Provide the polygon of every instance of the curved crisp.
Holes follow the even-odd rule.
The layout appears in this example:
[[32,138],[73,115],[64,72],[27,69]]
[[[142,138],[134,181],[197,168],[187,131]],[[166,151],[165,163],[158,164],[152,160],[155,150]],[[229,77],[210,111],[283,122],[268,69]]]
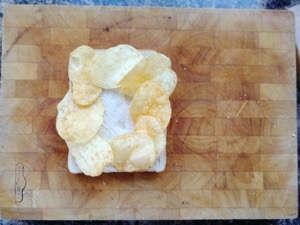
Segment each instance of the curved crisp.
[[85,83],[74,81],[73,83],[72,81],[72,86],[71,90],[73,99],[77,104],[85,106],[89,105],[93,103],[99,98],[102,91],[102,89],[93,85],[86,83]]
[[72,81],[85,82],[83,83],[89,82],[90,67],[94,62],[94,58],[99,58],[95,56],[95,51],[93,48],[84,45],[77,48],[71,52],[69,61],[68,70],[69,79]]
[[113,153],[110,145],[102,138],[97,135],[95,135],[92,139],[87,142],[83,143],[79,143],[67,142],[68,147],[71,154],[74,158],[78,166],[85,175],[94,176],[98,176],[102,173],[104,168],[109,165],[113,162]]
[[91,72],[90,77],[92,83],[97,86],[103,88],[108,89],[117,88],[119,82],[137,63],[143,59],[143,55],[136,49],[129,45],[119,45],[108,49],[105,51],[93,65],[91,68]]
[[114,166],[120,171],[129,172],[145,170],[152,166],[155,161],[155,151],[154,144],[151,138],[147,134],[137,133],[133,132],[119,136],[111,141],[111,146],[113,151],[114,159]]
[[166,133],[165,131],[157,119],[157,118],[150,116],[139,116],[137,120],[135,127],[135,132],[140,133],[145,133],[149,136],[150,136],[154,143],[155,149],[156,159],[159,157],[161,153],[165,150],[166,146]]
[[168,95],[164,89],[158,84],[156,82],[148,81],[141,85],[137,91],[131,103],[130,108],[130,113],[134,122],[137,122],[139,116],[149,116],[156,117],[159,122],[163,128],[166,128],[170,120],[171,116],[171,106]]
[[89,141],[97,132],[103,123],[104,107],[100,97],[94,104],[87,106],[80,106],[75,103],[72,99],[71,93],[69,91],[58,105],[57,107],[58,113],[56,120],[56,127],[59,135],[66,141],[78,143]]
[[120,92],[128,96],[134,97],[135,94],[138,89],[144,82],[152,80],[156,77],[164,73],[165,70],[171,68],[171,62],[169,58],[162,54],[155,52],[145,57],[128,72],[128,74],[117,84],[122,87],[121,88]]

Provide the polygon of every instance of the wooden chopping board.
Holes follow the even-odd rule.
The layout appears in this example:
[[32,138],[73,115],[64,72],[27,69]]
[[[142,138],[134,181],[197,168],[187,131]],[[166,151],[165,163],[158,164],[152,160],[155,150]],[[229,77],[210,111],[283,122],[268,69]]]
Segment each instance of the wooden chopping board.
[[[68,219],[72,220],[157,219],[238,219],[290,218],[297,217],[297,167],[296,84],[294,25],[293,14],[284,11],[156,8],[116,7],[25,6],[8,5],[4,7],[0,129],[0,214],[2,219]],[[166,172],[160,173],[133,173],[105,174],[97,178],[69,174],[67,167],[67,149],[63,140],[58,136],[55,128],[56,106],[68,88],[67,68],[69,53],[75,48],[83,44],[102,49],[127,42],[137,48],[154,49],[170,57],[179,79],[178,85],[171,98],[173,113],[168,131],[167,160]]]

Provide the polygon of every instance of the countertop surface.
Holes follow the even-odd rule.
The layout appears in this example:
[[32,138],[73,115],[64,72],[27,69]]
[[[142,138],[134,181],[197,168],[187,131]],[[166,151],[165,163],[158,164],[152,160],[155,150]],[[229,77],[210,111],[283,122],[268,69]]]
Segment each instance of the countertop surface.
[[[248,9],[287,9],[292,6],[300,4],[300,0],[169,0],[165,1],[161,0],[147,0],[143,1],[137,0],[1,0],[0,11],[0,40],[2,44],[2,30],[3,4],[35,4],[58,5],[81,5],[128,6],[147,6],[170,7],[180,7],[203,8],[225,8]],[[238,222],[233,220],[221,221],[212,220],[210,221],[182,221],[180,222],[174,221],[113,221],[115,222],[105,221],[101,222],[101,224],[173,224],[232,224]],[[0,220],[0,224],[43,224],[99,224],[99,222],[93,221],[22,221]],[[249,221],[238,221],[239,224],[264,224],[300,224],[300,218],[290,220],[271,220]],[[297,86],[297,108],[299,109],[300,103],[299,99],[300,95],[300,92]],[[299,150],[298,152],[298,192],[299,190]],[[299,115],[299,111],[298,109],[297,118]],[[0,47],[0,55],[2,50]],[[299,129],[299,121],[298,123],[298,131]],[[299,145],[299,137],[298,139],[298,147]]]

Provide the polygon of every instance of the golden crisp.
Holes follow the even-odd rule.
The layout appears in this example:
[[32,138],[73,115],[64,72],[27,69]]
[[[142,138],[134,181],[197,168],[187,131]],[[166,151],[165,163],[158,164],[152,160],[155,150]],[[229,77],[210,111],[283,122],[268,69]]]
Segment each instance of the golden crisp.
[[166,148],[166,132],[156,118],[151,116],[139,116],[137,120],[135,128],[135,132],[140,133],[145,133],[149,136],[150,136],[154,143],[155,148],[156,158],[157,159]]
[[141,133],[134,133],[134,132],[119,136],[111,141],[111,146],[113,151],[114,161],[114,166],[120,171],[128,172],[139,171],[145,170],[149,168],[154,164],[155,160],[155,151],[154,144],[151,138],[147,134]]
[[72,90],[71,88],[72,93],[72,97],[75,102],[76,103],[80,105],[86,106],[91,104],[93,103],[99,98],[102,91],[102,89],[93,85],[86,83],[75,81],[73,82],[72,83]]
[[68,72],[69,78],[72,84],[72,95],[73,99],[77,104],[82,105],[89,105],[96,101],[99,96],[101,92],[101,88],[94,86],[90,81],[90,69],[93,64],[100,56],[96,55],[94,49],[88,46],[80,46],[73,51],[70,55],[69,65],[68,68]]
[[171,65],[171,62],[169,58],[162,54],[155,52],[145,57],[131,70],[129,72],[118,84],[121,88],[120,92],[124,94],[129,96],[134,97],[135,94],[137,90],[144,82],[149,81],[162,74],[163,74],[166,69],[170,69]]
[[78,166],[85,175],[92,176],[98,176],[102,173],[104,168],[109,165],[113,162],[113,153],[111,147],[104,139],[97,135],[95,135],[92,139],[87,142],[83,143],[79,143],[67,142],[68,147],[71,154],[74,158]]
[[165,90],[158,84],[156,82],[148,81],[143,84],[137,91],[131,103],[130,108],[130,113],[133,120],[136,124],[138,117],[143,116],[151,116],[157,118],[163,128],[166,128],[170,120],[171,116],[171,107],[170,103],[169,98]]
[[101,56],[93,65],[91,68],[91,82],[95,85],[102,88],[108,89],[117,88],[120,80],[139,62],[143,59],[143,55],[136,49],[129,45],[120,45],[107,49]]
[[72,99],[70,91],[69,91],[58,105],[57,107],[58,113],[56,120],[56,127],[59,135],[66,141],[77,143],[80,143],[88,141],[97,133],[101,126],[103,122],[104,108],[101,98],[98,98],[94,104],[87,106],[80,106],[75,103]]

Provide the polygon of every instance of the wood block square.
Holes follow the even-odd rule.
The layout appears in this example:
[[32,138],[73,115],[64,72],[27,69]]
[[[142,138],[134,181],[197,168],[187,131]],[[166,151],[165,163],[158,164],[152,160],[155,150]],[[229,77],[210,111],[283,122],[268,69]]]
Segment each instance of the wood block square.
[[18,98],[41,98],[48,97],[49,85],[48,81],[34,80],[17,80],[16,83],[16,89],[15,96]]
[[272,206],[273,208],[277,207],[279,208],[292,207],[296,204],[297,200],[297,191],[295,190],[257,190],[256,193],[256,207],[261,208],[266,208]]
[[47,62],[39,63],[38,66],[38,79],[47,80],[69,80],[68,73],[68,61],[64,62],[59,62],[55,63],[51,62]]
[[215,208],[244,208],[248,208],[255,207],[256,199],[255,191],[251,190],[213,190],[212,193],[212,207]]
[[173,190],[167,193],[167,204],[168,208],[182,208],[201,207],[205,208],[207,207],[211,207],[211,198],[212,194],[211,190]]
[[133,29],[164,29],[168,30],[171,29],[176,29],[177,25],[177,19],[176,14],[175,12],[170,10],[165,12],[163,11],[158,13],[154,12],[150,12],[146,13],[142,11],[137,10],[131,12],[131,25]]
[[217,115],[218,117],[237,118],[235,117],[244,118],[257,118],[259,114],[260,110],[259,104],[255,101],[249,101],[245,100],[247,101],[219,101],[217,105]]
[[60,209],[54,208],[50,208],[52,209],[46,208],[48,209],[43,209],[43,218],[46,220],[55,217],[59,220],[67,220],[68,218],[72,218],[75,220],[87,220],[89,219],[89,215],[90,213],[88,209],[76,209],[76,210],[68,208]]
[[297,167],[297,159],[295,156],[295,154],[261,154],[260,161],[260,170],[262,171],[271,172],[275,172],[294,171]]
[[[51,152],[47,152],[45,153],[41,153],[39,154],[44,154],[46,159],[47,159],[44,164],[45,164],[45,170],[48,171],[67,172],[69,172],[67,168],[66,161],[67,163],[68,154],[67,152],[63,152],[55,153]],[[47,187],[48,183],[44,184]],[[41,188],[44,189],[48,189],[50,188]],[[45,177],[42,177],[42,179],[44,178],[45,180]]]
[[294,101],[260,101],[259,108],[259,116],[262,118],[296,118],[297,115],[296,108],[293,106],[297,103]]
[[10,62],[6,62],[8,63],[3,63],[2,68],[2,79],[24,80],[33,80],[37,79],[38,75],[38,64],[36,63],[28,63]]
[[38,106],[37,107],[37,116],[53,116],[53,117],[57,115],[57,104],[62,100],[60,99],[44,98],[41,98],[37,99],[37,101]]
[[0,113],[0,116],[11,116],[9,115],[18,116],[33,116],[37,114],[37,103],[36,99],[26,98],[5,98],[1,100],[0,104],[0,108],[2,109]]
[[261,133],[261,120],[256,118],[218,118],[216,119],[215,120],[215,129],[216,135],[223,136],[259,136]]
[[282,118],[278,118],[280,119],[262,119],[261,124],[261,134],[265,136],[285,136],[296,137],[297,128],[297,124],[294,119]]
[[56,118],[54,117],[48,117],[42,116],[44,117],[39,116],[39,117],[37,116],[33,118],[32,127],[33,125],[33,133],[36,134],[42,135],[43,134],[57,134],[56,128],[55,126],[55,122]]
[[36,45],[3,45],[3,59],[1,59],[5,62],[14,62],[27,63],[25,62],[32,63],[36,63],[41,61],[42,59],[41,49],[40,46]]
[[11,8],[7,5],[5,8],[5,13],[6,20],[5,18],[4,23],[5,27],[41,27],[42,25],[42,10],[41,6],[37,6],[27,9],[15,8]]
[[97,209],[89,209],[90,213],[89,219],[92,220],[111,220],[112,218],[115,220],[129,220],[133,218],[135,218],[135,211],[132,209],[121,209],[117,208],[113,210],[110,207],[109,209],[105,208],[99,208]]
[[217,110],[217,106],[215,102],[211,101],[190,100],[173,100],[171,101],[172,111],[172,117],[187,117],[191,118],[198,117],[214,118],[216,116]]
[[138,190],[133,192],[133,191],[124,190],[119,192],[119,196],[118,198],[117,205],[115,206],[119,206],[121,208],[131,208],[135,207],[140,208],[166,208],[167,202],[166,204],[167,198],[167,196],[165,191],[159,190]]
[[69,60],[70,53],[76,48],[80,46],[62,45],[42,45],[41,54],[42,54],[43,62],[50,63],[67,63]]
[[197,154],[182,154],[182,156],[184,160],[184,171],[189,172],[197,172],[195,171],[204,172],[216,172],[217,170],[217,154],[213,153],[199,153]]
[[134,178],[134,187],[138,189],[143,189],[143,190],[147,189],[151,190],[152,189],[161,189],[162,186],[164,191],[165,190],[180,189],[180,182],[181,176],[180,178],[180,173],[174,172],[166,172],[164,173],[135,173],[133,174]]
[[212,172],[181,172],[181,189],[184,190],[186,189],[191,190],[210,190],[225,187],[226,183],[226,178],[224,173],[216,172],[218,173]]
[[135,219],[140,220],[138,219],[154,220],[158,217],[162,219],[163,220],[169,220],[180,219],[180,216],[179,209],[162,208],[160,209],[145,209],[141,208],[143,209],[136,209],[135,212]]
[[263,32],[259,33],[259,46],[260,48],[279,49],[294,49],[295,47],[294,42],[295,44],[295,38],[293,34],[292,33],[288,33],[270,32]]
[[292,12],[289,12],[285,14],[279,11],[274,13],[272,17],[269,17],[271,16],[267,14],[261,16],[262,23],[261,24],[263,30],[273,32],[273,31],[278,32],[294,32],[294,20],[292,19],[294,16]]
[[172,46],[170,47],[162,47],[157,49],[158,51],[167,56],[171,59],[172,63],[179,64],[184,64],[203,65],[214,65],[219,63],[220,53],[219,49],[214,48],[210,47],[178,47]]
[[32,200],[32,204],[34,208],[55,208],[61,206],[59,205],[63,205],[65,208],[71,205],[72,205],[72,192],[69,190],[34,190],[33,193]]
[[0,133],[3,134],[31,134],[32,132],[32,117],[26,116],[28,117],[20,116],[1,116],[0,125]]
[[188,136],[192,135],[197,136],[207,136],[214,135],[215,133],[215,119],[209,118],[173,118],[170,123],[169,128],[169,133],[173,136],[179,136],[177,135]]
[[40,171],[45,169],[45,163],[44,165],[45,159],[45,155],[34,152],[18,152],[10,153],[6,152],[4,153],[0,152],[0,155],[1,171],[9,170],[10,171],[15,171],[16,164],[21,162],[26,170],[27,171]]
[[51,10],[44,10],[43,13],[43,26],[45,27],[58,28],[85,28],[86,26],[87,21],[86,17],[86,12],[83,10],[74,9],[70,10],[58,9],[60,8],[56,7]]
[[90,30],[88,29],[81,29],[71,28],[73,29],[67,28],[51,28],[50,33],[51,34],[50,39],[50,44],[55,45],[77,45],[79,46],[84,45],[88,45],[89,43]]
[[1,79],[1,84],[0,93],[2,98],[11,98],[15,97],[16,85],[16,81],[14,80],[7,80]]
[[67,152],[68,150],[67,146],[64,140],[57,135],[38,135],[37,142],[38,151],[41,152],[47,152],[56,153],[63,152]]
[[183,154],[192,153],[211,153],[216,152],[217,148],[217,144],[216,137],[212,136],[175,136],[177,137],[173,137],[173,153],[179,153]]
[[256,32],[252,32],[232,31],[217,31],[216,34],[216,38],[215,42],[217,47],[222,48],[220,49],[226,48],[231,49],[229,48],[248,49],[253,49],[258,48],[259,38],[258,34]]
[[174,64],[176,65],[172,65],[172,69],[176,72],[178,80],[178,82],[200,82],[207,83],[211,81],[212,67],[208,65],[188,65],[180,64],[182,65]]
[[265,172],[263,173],[264,177],[264,188],[265,190],[272,189],[270,190],[279,189],[297,189],[297,172]]
[[297,139],[291,135],[292,136],[270,136],[260,137],[260,152],[263,153],[275,154],[278,153],[296,153],[297,149],[296,144],[297,146]]
[[137,48],[144,49],[151,49],[164,46],[168,46],[170,44],[171,40],[171,31],[169,30],[163,30],[157,29],[153,30],[141,29],[131,29],[129,32],[129,44]]
[[217,30],[219,29],[220,19],[220,15],[211,12],[207,12],[207,10],[203,11],[198,10],[200,11],[198,12],[186,12],[180,15],[181,16],[177,18],[177,29],[180,30]]
[[30,220],[34,219],[38,220],[42,220],[43,216],[43,212],[41,209],[23,208],[7,208],[1,210],[1,214],[3,218],[11,219],[11,220],[19,218],[24,218],[24,220]]
[[49,83],[49,97],[52,98],[63,98],[65,94],[66,94],[69,89],[69,81],[65,80],[64,81],[60,81],[50,80]]
[[255,171],[259,172],[260,170],[260,163],[261,159],[259,154],[253,154],[241,153],[239,154],[227,153],[225,154],[218,154],[217,157],[217,169],[218,171],[222,171],[231,172],[229,171],[238,172],[251,172]]
[[3,39],[3,44],[12,45],[18,44],[21,45],[32,45],[45,44],[49,44],[50,36],[50,30],[49,28],[39,27],[16,28],[7,28],[9,27],[5,28],[5,35]]
[[217,149],[219,153],[259,153],[260,151],[260,137],[258,136],[218,136],[217,139],[218,143],[217,145]]
[[0,148],[0,152],[36,152],[37,150],[37,135],[25,134],[16,135],[14,134],[0,134],[0,139],[1,143]]
[[234,189],[232,190],[239,189],[248,190],[255,189],[257,190],[264,189],[264,180],[263,173],[261,172],[226,172],[226,187],[229,189]]
[[181,99],[210,100],[215,99],[216,95],[216,85],[213,83],[178,83],[171,97],[171,99]]
[[[220,52],[220,64],[231,65],[237,65],[241,66],[246,65],[263,65],[263,53],[261,49],[231,49],[227,48],[229,49],[222,49]],[[267,61],[265,64],[267,65]]]
[[[98,10],[90,10],[86,12],[87,20],[87,28],[109,29],[118,28],[126,29],[131,28],[131,25],[133,18],[130,11],[121,11],[123,10],[117,11],[113,11],[108,9],[104,9],[100,11]],[[113,17],[111,16],[114,15]]]
[[177,30],[172,32],[171,42],[171,46],[181,46],[200,47],[214,47],[215,43],[216,35],[214,31],[189,31],[181,30]]
[[217,91],[216,89],[217,95],[217,99],[222,100],[249,100],[259,100],[260,92],[260,87],[258,84],[250,83],[217,83]]
[[263,100],[276,100],[291,101],[296,100],[296,86],[292,84],[270,84],[264,83],[259,85],[260,99]]
[[90,29],[89,34],[90,32],[89,39],[89,45],[94,46],[96,46],[96,48],[101,48],[106,49],[106,48],[115,46],[121,44],[129,44],[129,29],[115,29],[117,28],[109,29],[101,28],[103,29],[98,29],[92,28],[94,29]]
[[261,17],[260,15],[250,14],[243,14],[241,17],[241,12],[237,12],[239,13],[222,13],[220,16],[220,28],[221,30],[230,31],[261,31],[262,29]]

